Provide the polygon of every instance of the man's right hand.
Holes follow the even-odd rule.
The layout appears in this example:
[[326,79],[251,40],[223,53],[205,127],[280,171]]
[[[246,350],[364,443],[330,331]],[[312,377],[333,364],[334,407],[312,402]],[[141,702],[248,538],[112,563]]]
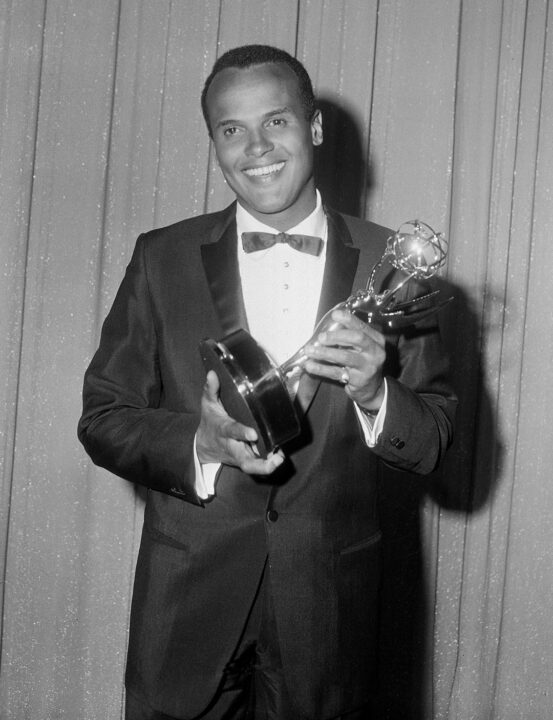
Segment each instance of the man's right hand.
[[268,475],[281,465],[284,459],[284,455],[280,450],[271,454],[265,459],[260,458],[254,451],[254,445],[258,438],[255,430],[242,424],[231,418],[225,410],[219,398],[220,383],[215,372],[211,370],[207,375],[201,402],[201,419],[196,435],[196,449],[200,463],[221,463],[239,467],[244,472],[249,474]]

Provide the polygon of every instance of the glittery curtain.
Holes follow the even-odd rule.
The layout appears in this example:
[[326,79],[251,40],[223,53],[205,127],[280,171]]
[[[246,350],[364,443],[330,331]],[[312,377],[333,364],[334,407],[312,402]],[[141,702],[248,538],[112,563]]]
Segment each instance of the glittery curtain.
[[218,53],[248,41],[274,43],[297,55],[309,68],[320,96],[326,134],[317,167],[321,189],[336,207],[392,227],[418,217],[450,237],[450,256],[440,282],[457,298],[441,316],[461,402],[457,440],[441,475],[422,480],[389,472],[381,481],[384,560],[379,717],[402,720],[549,720],[553,715],[553,602],[553,443],[550,430],[553,401],[553,242],[553,83],[552,10],[545,0],[170,0],[3,0],[0,4],[0,268],[0,404],[0,547],[2,591],[0,714],[3,720],[116,720],[122,716],[125,650],[134,561],[141,527],[142,497],[131,485],[91,466],[76,438],[82,376],[139,232],[223,205],[230,197],[215,166],[198,105],[202,83]]

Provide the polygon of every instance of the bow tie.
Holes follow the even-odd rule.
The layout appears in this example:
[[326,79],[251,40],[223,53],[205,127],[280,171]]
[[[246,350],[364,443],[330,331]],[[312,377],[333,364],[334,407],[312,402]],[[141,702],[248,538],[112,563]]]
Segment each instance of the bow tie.
[[285,243],[297,251],[307,253],[311,255],[318,256],[321,251],[323,243],[321,238],[313,236],[294,234],[290,235],[282,232],[277,234],[262,232],[246,232],[242,234],[242,240],[243,248],[246,253],[250,253],[269,248],[278,243]]

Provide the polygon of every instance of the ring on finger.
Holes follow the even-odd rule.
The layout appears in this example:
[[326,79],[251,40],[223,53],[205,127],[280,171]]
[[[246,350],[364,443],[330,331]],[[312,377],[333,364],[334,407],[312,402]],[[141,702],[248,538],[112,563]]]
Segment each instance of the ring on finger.
[[349,372],[347,368],[343,367],[340,379],[343,385],[347,385],[349,382]]

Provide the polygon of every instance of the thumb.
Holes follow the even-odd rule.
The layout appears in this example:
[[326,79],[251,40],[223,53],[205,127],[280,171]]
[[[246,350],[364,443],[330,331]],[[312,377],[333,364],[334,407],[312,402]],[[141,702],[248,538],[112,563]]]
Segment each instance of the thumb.
[[204,392],[209,400],[216,402],[219,398],[220,383],[217,375],[214,370],[210,370],[207,374],[205,383],[204,388]]

